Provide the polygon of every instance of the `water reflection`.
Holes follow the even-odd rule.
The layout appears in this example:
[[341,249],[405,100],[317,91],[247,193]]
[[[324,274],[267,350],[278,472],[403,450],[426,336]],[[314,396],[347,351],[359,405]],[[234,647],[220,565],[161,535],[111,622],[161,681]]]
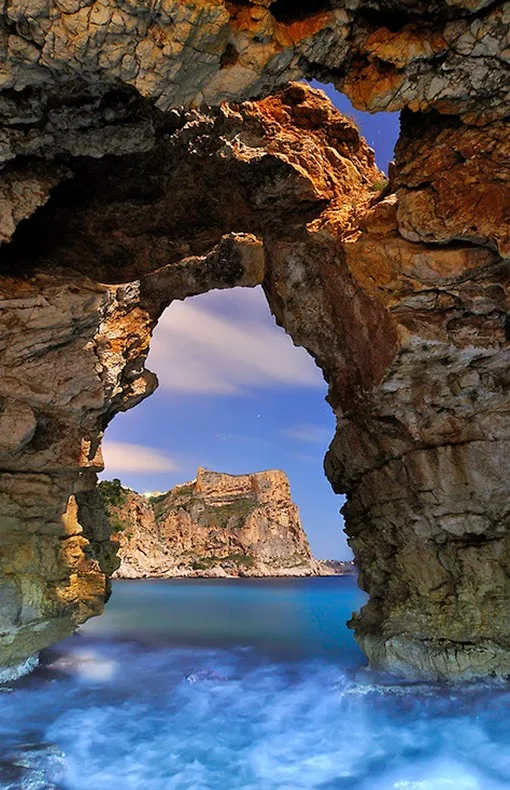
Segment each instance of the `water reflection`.
[[365,597],[352,578],[325,578],[317,579],[219,580],[125,581],[116,583],[113,598],[102,617],[89,621],[81,630],[82,634],[130,636],[150,642],[163,641],[169,644],[207,645],[224,647],[249,645],[276,659],[286,659],[340,654],[343,666],[361,662],[363,657],[345,626],[353,611],[361,605]]

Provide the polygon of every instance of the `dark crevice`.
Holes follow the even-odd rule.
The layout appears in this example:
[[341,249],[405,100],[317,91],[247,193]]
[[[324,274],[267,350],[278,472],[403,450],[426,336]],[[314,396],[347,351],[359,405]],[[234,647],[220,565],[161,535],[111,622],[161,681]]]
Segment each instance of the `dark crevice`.
[[331,0],[292,0],[277,0],[270,6],[270,10],[276,21],[286,24],[290,24],[297,21],[302,21],[318,14],[332,10],[332,4]]
[[406,7],[403,5],[399,10],[385,9],[382,14],[379,10],[368,8],[364,8],[360,9],[358,18],[370,26],[378,29],[384,27],[393,33],[397,33],[409,24],[419,20],[423,21],[423,10],[418,8]]
[[294,235],[324,208],[324,201],[281,197],[280,212],[275,216],[273,195],[283,181],[294,176],[279,160],[267,156],[256,170],[243,161],[232,163],[214,156],[215,151],[206,146],[189,158],[183,158],[180,144],[163,135],[162,141],[149,152],[118,156],[110,155],[101,159],[61,157],[54,163],[65,167],[74,176],[56,186],[45,204],[19,223],[10,243],[3,245],[0,258],[0,271],[5,275],[20,277],[42,270],[55,269],[74,271],[102,283],[129,282],[164,266],[177,263],[184,258],[209,252],[226,232],[245,232],[260,235],[268,234],[283,221],[287,232]]
[[[317,14],[333,10],[333,4],[332,0],[273,0],[269,10],[278,23],[291,24],[298,21],[302,21],[317,15]],[[250,0],[228,0],[226,4],[238,8],[248,8],[253,7],[254,3]]]
[[[73,80],[61,87],[60,93],[45,92],[31,86],[18,92],[12,89],[2,90],[0,108],[0,123],[8,128],[23,131],[48,128],[49,134],[60,134],[67,128],[75,135],[77,131],[110,128],[127,123],[131,124],[150,120],[155,128],[164,132],[167,128],[172,132],[179,126],[179,115],[175,113],[164,113],[156,108],[150,99],[141,97],[134,88],[127,86],[99,86],[93,91],[83,80]],[[77,123],[73,118],[73,126],[67,127],[69,111],[76,111]],[[22,143],[20,149],[20,157],[23,150]]]
[[220,68],[222,69],[236,64],[239,58],[239,54],[233,43],[228,42],[226,46],[224,51],[220,59]]
[[435,27],[450,20],[465,18],[473,19],[485,17],[496,8],[505,4],[503,0],[496,0],[488,5],[474,12],[468,8],[463,9],[454,5],[448,6],[441,0],[423,1],[409,0],[378,0],[377,4],[370,0],[358,13],[358,19],[363,20],[371,26],[379,29],[384,27],[393,32],[398,32],[408,25],[417,23],[422,27],[424,23]]
[[26,18],[16,21],[9,20],[4,15],[0,21],[0,28],[10,35],[22,38],[30,43],[30,45],[42,52],[43,46],[37,41],[35,36],[31,35],[32,29],[31,31],[32,25]]

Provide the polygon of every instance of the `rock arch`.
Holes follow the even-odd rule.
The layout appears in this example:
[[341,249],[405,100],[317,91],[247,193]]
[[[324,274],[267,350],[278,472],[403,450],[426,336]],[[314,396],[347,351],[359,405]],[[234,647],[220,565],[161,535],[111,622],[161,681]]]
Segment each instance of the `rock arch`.
[[[508,495],[508,208],[505,36],[509,36],[506,5],[463,0],[447,6],[396,2],[300,4],[295,19],[288,3],[187,0],[143,9],[120,2],[67,3],[53,7],[12,3],[4,20],[5,71],[0,96],[4,166],[0,188],[0,251],[4,371],[1,379],[0,484],[0,665],[16,666],[102,608],[115,559],[93,495],[102,430],[117,411],[132,407],[154,389],[156,379],[143,368],[152,329],[167,303],[211,288],[263,284],[272,312],[297,343],[307,348],[324,372],[339,425],[326,459],[326,472],[336,490],[347,492],[346,524],[370,601],[354,622],[357,637],[374,667],[434,677],[508,672],[510,666]],[[215,109],[168,109],[264,93],[301,74],[334,80],[362,109],[405,109],[390,185],[382,191],[372,154],[351,122],[339,115],[322,94],[295,83],[261,100],[225,104]]]

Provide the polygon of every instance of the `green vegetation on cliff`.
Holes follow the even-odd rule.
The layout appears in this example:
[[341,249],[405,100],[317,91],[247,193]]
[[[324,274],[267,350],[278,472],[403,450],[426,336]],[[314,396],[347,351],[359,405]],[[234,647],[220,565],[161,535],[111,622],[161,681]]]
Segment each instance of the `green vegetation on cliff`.
[[117,477],[110,481],[100,481],[98,485],[98,490],[103,500],[105,512],[111,532],[118,532],[124,530],[128,525],[125,521],[121,519],[118,513],[113,512],[113,509],[121,507],[127,500],[127,491],[122,486],[121,482]]
[[167,495],[151,501],[156,507],[157,517],[161,519],[166,516],[173,510],[182,509],[195,518],[203,526],[238,529],[242,528],[248,516],[261,505],[253,498],[240,498],[228,503],[215,505],[207,502],[201,497],[194,494],[195,489],[193,485],[185,485]]
[[242,528],[247,517],[260,506],[258,502],[252,499],[246,498],[241,498],[229,503],[222,505],[206,505],[203,512],[200,517],[200,521],[208,525],[222,527]]
[[113,506],[118,506],[124,503],[127,498],[127,491],[123,487],[119,478],[115,478],[111,481],[103,480],[98,483],[98,489],[100,492],[106,505]]
[[233,553],[225,556],[208,556],[198,557],[192,562],[191,566],[193,570],[209,570],[217,565],[223,566],[224,564],[231,563],[236,566],[246,567],[247,568],[253,566],[255,562],[254,558],[248,555],[241,553]]

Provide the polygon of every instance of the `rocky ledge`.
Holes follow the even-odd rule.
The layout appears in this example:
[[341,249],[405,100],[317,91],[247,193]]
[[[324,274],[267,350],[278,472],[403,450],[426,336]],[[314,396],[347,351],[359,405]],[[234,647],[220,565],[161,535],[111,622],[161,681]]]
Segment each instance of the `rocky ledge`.
[[206,578],[335,575],[342,572],[341,563],[331,566],[314,560],[295,504],[292,500],[288,477],[281,470],[269,470],[245,475],[230,475],[199,468],[196,479],[158,495],[143,495],[121,486],[120,481],[103,481],[99,486],[113,533],[113,540],[118,543],[120,564],[114,578],[181,577],[202,577]]

